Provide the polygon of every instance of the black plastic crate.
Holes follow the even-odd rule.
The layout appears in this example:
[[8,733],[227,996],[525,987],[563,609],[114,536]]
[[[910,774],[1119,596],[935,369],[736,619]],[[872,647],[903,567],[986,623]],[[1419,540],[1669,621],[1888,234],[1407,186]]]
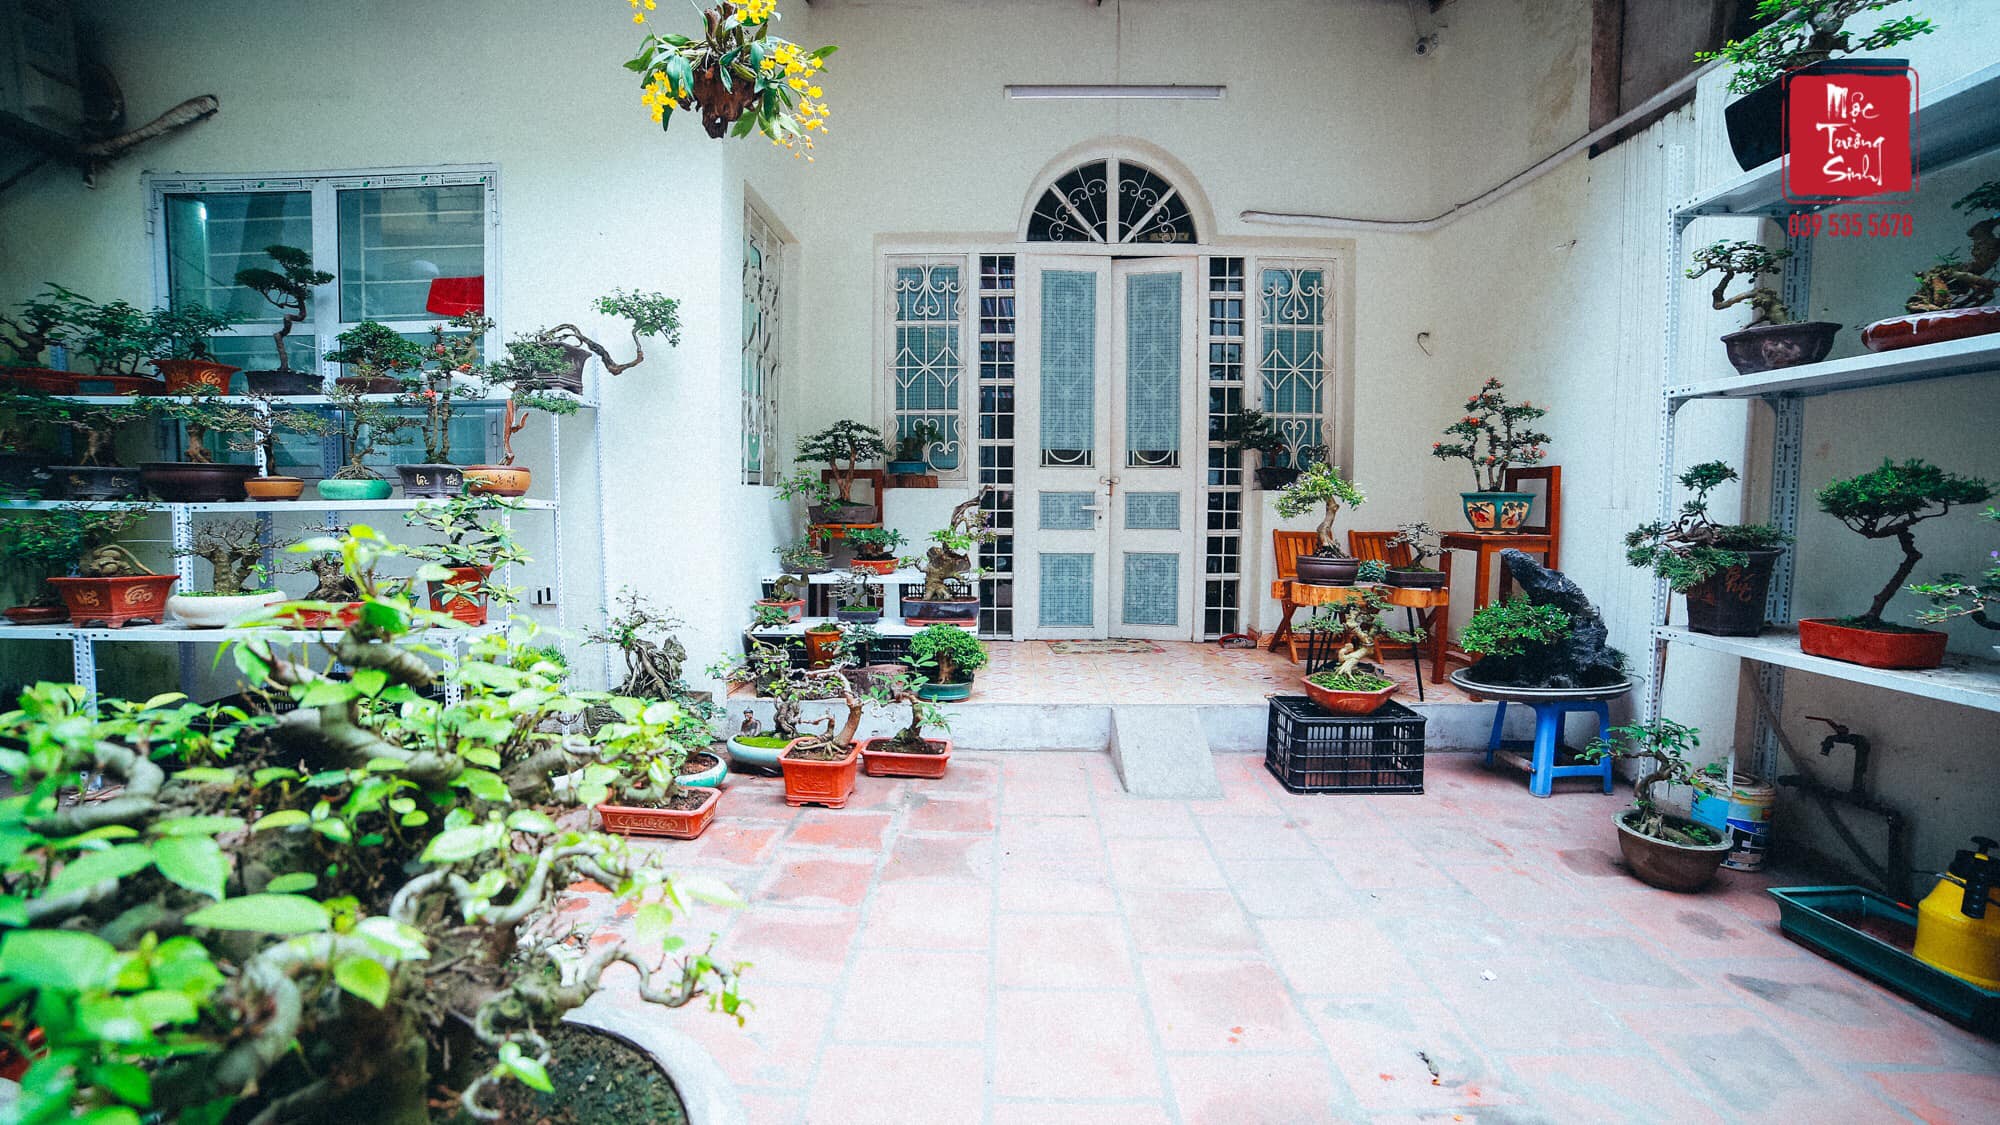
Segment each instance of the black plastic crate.
[[1303,696],[1272,696],[1268,712],[1266,767],[1285,788],[1294,792],[1422,793],[1426,719],[1393,699],[1367,716],[1333,716]]

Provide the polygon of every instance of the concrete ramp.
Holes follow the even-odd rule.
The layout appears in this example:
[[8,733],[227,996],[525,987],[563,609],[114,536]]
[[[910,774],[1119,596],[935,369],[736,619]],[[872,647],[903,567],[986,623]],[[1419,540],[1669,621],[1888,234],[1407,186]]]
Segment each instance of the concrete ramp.
[[1110,750],[1126,791],[1138,797],[1187,799],[1220,797],[1221,791],[1202,718],[1196,708],[1173,706],[1115,706],[1111,707]]

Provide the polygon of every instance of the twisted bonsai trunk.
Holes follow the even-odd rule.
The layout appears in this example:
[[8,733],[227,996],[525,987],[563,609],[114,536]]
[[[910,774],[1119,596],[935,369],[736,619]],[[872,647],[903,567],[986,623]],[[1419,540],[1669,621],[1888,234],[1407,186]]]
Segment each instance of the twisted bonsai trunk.
[[1883,614],[1891,600],[1906,582],[1923,556],[1917,549],[1911,526],[1906,523],[1868,537],[1873,538],[1894,537],[1904,553],[1903,561],[1891,579],[1875,596],[1868,612],[1860,620],[1875,628],[1883,625]]

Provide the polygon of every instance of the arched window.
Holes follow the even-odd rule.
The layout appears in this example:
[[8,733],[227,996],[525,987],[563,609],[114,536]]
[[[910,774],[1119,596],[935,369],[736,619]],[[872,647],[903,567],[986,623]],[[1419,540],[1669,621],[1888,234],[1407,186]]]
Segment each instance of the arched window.
[[1200,241],[1186,200],[1165,178],[1139,163],[1114,157],[1088,162],[1057,178],[1037,202],[1029,220],[1026,240],[1032,242],[1193,244]]

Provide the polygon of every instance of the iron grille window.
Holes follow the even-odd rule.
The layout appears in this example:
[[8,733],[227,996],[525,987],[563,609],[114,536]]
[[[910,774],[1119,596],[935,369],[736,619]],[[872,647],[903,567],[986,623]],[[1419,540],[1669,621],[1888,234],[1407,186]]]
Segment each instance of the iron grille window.
[[942,436],[926,448],[927,461],[943,478],[962,476],[962,335],[963,301],[962,260],[934,261],[891,259],[891,349],[890,368],[893,409],[890,432],[899,439],[927,422]]
[[1204,636],[1212,638],[1239,631],[1243,486],[1241,458],[1222,443],[1234,418],[1243,409],[1245,332],[1246,264],[1242,257],[1213,257],[1206,260],[1208,326],[1208,412],[1203,550],[1204,591],[1203,616]]
[[1016,296],[1015,258],[1011,255],[982,255],[979,259],[979,349],[978,486],[988,524],[998,532],[994,541],[981,547],[978,562],[989,572],[981,581],[981,636],[1005,638],[1013,635],[1014,481],[1014,427]]
[[780,325],[783,244],[769,223],[754,207],[746,205],[744,218],[741,407],[741,482],[754,485],[774,483],[778,473],[774,448],[778,387],[781,376]]

